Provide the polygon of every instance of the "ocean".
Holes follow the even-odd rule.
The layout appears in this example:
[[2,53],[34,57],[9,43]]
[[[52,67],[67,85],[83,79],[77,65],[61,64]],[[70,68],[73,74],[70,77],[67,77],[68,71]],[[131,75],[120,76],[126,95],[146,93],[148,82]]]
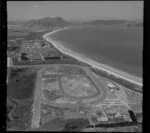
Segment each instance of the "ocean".
[[73,51],[83,55],[93,60],[101,63],[106,64],[120,70],[139,77],[142,77],[142,61],[143,39],[143,28],[119,26],[94,26],[90,27],[81,27],[71,28],[57,32],[50,36],[53,39],[63,43],[60,43],[67,48]]

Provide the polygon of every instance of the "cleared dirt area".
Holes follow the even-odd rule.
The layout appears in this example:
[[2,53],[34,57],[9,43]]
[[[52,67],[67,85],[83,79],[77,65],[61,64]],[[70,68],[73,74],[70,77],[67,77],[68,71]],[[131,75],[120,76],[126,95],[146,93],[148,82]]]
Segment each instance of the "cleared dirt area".
[[87,77],[82,76],[78,75],[79,76],[74,75],[76,76],[65,76],[61,78],[61,83],[65,93],[71,96],[78,97],[87,97],[91,96],[96,95],[98,91],[97,90],[93,84],[93,83],[90,82]]
[[[104,94],[104,93],[102,89],[101,91],[98,85],[94,83],[98,81],[94,81],[93,80],[93,79],[89,80],[90,76],[89,75],[89,78],[85,77],[88,76],[90,72],[88,73],[86,72],[91,70],[84,70],[85,68],[74,66],[73,67],[68,65],[53,65],[49,68],[44,68],[38,71],[36,82],[36,87],[34,95],[34,101],[33,108],[32,113],[33,111],[32,123],[31,127],[36,128],[37,128],[40,126],[41,114],[41,103],[45,101],[47,101],[47,102],[50,106],[52,102],[53,101],[52,107],[53,106],[58,105],[62,103],[57,103],[54,101],[53,100],[57,100],[60,98],[56,95],[60,95],[59,94],[55,92],[60,90],[62,94],[61,94],[63,98],[72,97],[76,102],[76,96],[79,97],[77,96],[81,97],[81,99],[80,101],[77,97],[77,103],[82,101],[83,98],[88,96],[92,96],[91,97],[96,95],[96,93],[100,93],[103,92],[102,94]],[[73,72],[74,72],[74,69],[72,68],[75,68],[75,72],[79,73],[80,72],[84,71],[84,76],[82,75],[76,75],[73,78],[74,81],[72,82],[68,82],[69,80],[68,81],[67,79],[67,83],[61,80],[60,79],[61,76],[65,75],[65,71],[68,77],[68,75],[69,69],[65,69],[71,67],[70,72]],[[48,82],[44,85],[48,85],[43,87],[43,81],[42,77],[45,75],[51,75],[52,77],[44,80]],[[74,91],[74,93],[70,92],[69,94],[69,89],[73,87],[69,87],[70,83],[74,86],[72,91]],[[69,105],[64,103],[63,105],[69,107],[67,106]],[[48,93],[52,93],[54,96],[48,94]],[[63,85],[62,86],[63,83],[62,82],[66,83]],[[92,95],[89,93],[94,93]],[[47,91],[45,94],[44,91]],[[71,77],[73,74],[71,73]],[[86,92],[86,96],[84,95]],[[103,95],[99,95],[99,97],[101,96]],[[82,71],[80,70],[81,68],[82,70]],[[62,73],[62,74],[59,73],[63,72]],[[55,95],[57,96],[55,97],[54,97]],[[72,104],[70,103],[69,103],[70,105]],[[58,76],[57,74],[58,71]],[[91,80],[93,81],[92,83]],[[80,94],[82,95],[77,95]],[[53,97],[54,99],[51,98]],[[43,88],[43,92],[42,91]],[[93,88],[93,92],[92,91]]]

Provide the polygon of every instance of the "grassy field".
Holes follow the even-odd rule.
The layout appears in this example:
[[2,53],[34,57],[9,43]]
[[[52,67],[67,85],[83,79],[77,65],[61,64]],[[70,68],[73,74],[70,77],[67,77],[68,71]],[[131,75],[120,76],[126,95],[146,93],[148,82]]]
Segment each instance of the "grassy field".
[[29,33],[29,31],[27,30],[21,30],[17,29],[19,30],[11,29],[12,30],[8,29],[7,38],[9,40],[19,38],[25,38]]
[[[8,118],[6,122],[7,122],[7,130],[15,129],[16,130],[23,130],[30,126],[31,122],[32,114],[31,112],[32,106],[33,101],[31,100],[26,100],[22,101],[25,103],[23,103],[20,101],[11,100],[11,104],[10,101],[8,105],[7,103],[7,118]],[[8,101],[11,99],[6,100]],[[11,116],[11,120],[10,118]]]
[[34,89],[35,85],[36,73],[36,71],[31,70],[23,68],[24,69],[15,69],[10,71],[10,76],[9,81],[7,87],[7,96],[8,98],[17,99],[25,99],[32,98],[33,96]]
[[62,130],[67,132],[72,131],[82,131],[84,127],[88,126],[89,124],[89,123],[88,119],[75,119],[77,120],[73,119],[71,120],[67,120],[65,126],[64,130]]
[[8,25],[8,35],[7,33],[8,40],[14,39],[17,38],[25,38],[30,34],[28,33],[33,32],[37,30],[37,29],[26,27],[25,27],[22,25]]
[[9,81],[7,85],[7,120],[6,118],[7,126],[7,130],[23,130],[30,126],[32,113],[31,113],[33,101],[33,97],[35,81],[36,77],[36,70],[38,69],[28,68],[10,68],[9,71]]

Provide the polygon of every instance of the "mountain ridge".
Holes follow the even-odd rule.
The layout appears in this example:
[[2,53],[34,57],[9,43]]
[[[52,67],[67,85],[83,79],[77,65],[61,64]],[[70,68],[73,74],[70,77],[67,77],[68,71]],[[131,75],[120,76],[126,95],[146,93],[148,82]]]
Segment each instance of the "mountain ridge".
[[14,24],[12,25],[22,24],[23,26],[30,27],[41,27],[45,28],[59,26],[67,26],[71,24],[72,25],[78,25],[78,24],[82,25],[86,24],[93,25],[111,25],[122,24],[127,26],[128,27],[142,27],[143,25],[143,21],[141,20],[142,21],[130,20],[119,20],[115,19],[105,20],[96,20],[81,22],[83,21],[79,22],[72,22],[64,20],[62,17],[45,17],[38,19],[34,19],[26,21],[16,20],[8,20],[8,25],[11,24],[9,25]]

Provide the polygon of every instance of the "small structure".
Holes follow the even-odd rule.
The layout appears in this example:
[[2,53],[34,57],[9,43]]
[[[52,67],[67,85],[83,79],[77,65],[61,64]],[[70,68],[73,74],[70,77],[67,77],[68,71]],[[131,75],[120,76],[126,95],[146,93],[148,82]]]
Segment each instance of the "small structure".
[[100,116],[102,117],[98,117],[97,119],[99,122],[101,121],[105,122],[103,121],[108,121],[108,117],[106,116]]
[[123,113],[123,119],[124,117],[125,121],[132,121],[130,117],[131,116],[125,115]]
[[23,43],[24,38],[16,38],[16,44],[22,45],[22,41]]
[[84,111],[80,111],[80,114],[84,114]]
[[103,115],[103,112],[101,110],[97,110],[96,113],[97,116],[99,117]]
[[110,90],[111,91],[112,91],[116,90],[116,86],[113,84],[112,83],[108,83],[107,87],[108,86]]
[[122,117],[122,116],[118,111],[116,115],[114,116],[118,118],[121,117]]
[[116,86],[114,84],[110,83],[109,82],[107,86],[110,88],[115,88]]
[[91,118],[91,123],[95,124],[94,125],[99,123],[99,122],[96,116],[94,115],[92,115]]

